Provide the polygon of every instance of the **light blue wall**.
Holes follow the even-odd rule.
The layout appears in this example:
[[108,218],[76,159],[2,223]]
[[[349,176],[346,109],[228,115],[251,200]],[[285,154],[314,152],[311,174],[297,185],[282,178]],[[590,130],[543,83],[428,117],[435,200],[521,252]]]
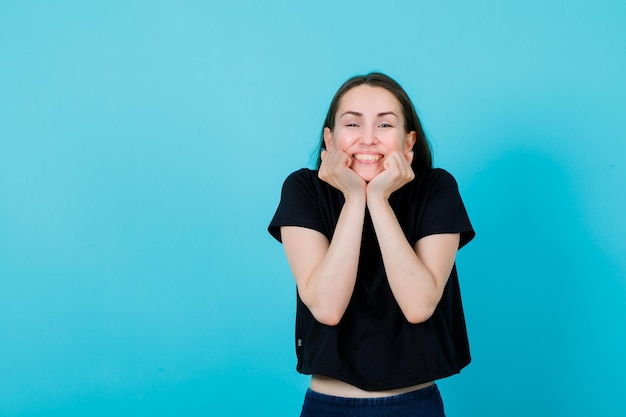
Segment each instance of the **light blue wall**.
[[476,240],[460,252],[458,260],[474,360],[462,374],[440,383],[449,416],[626,416],[622,393],[626,382],[626,220],[626,116],[626,7],[622,1],[319,1],[299,5],[285,1],[7,1],[0,1],[0,416],[190,416],[297,416],[307,379],[295,373],[293,346],[294,286],[281,248],[265,231],[276,205],[284,176],[308,162],[329,100],[342,81],[353,74],[382,69],[402,83],[415,101],[436,152],[436,163],[455,174],[477,232]]

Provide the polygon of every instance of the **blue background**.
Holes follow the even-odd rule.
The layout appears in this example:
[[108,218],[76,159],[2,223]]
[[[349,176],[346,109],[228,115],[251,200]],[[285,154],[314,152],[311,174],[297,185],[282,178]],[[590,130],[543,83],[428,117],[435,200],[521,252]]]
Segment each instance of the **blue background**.
[[308,165],[330,98],[346,77],[379,69],[399,80],[414,100],[434,147],[436,164],[455,174],[478,235],[458,259],[474,362],[459,375],[440,382],[449,416],[624,416],[623,390],[626,385],[626,220],[626,116],[626,7],[622,1],[330,1],[300,2],[277,1],[0,1],[0,6],[0,416],[237,416],[242,415],[295,416],[299,411],[307,378],[296,373],[293,340],[295,288],[281,248],[265,231],[277,204],[283,179],[293,170]]

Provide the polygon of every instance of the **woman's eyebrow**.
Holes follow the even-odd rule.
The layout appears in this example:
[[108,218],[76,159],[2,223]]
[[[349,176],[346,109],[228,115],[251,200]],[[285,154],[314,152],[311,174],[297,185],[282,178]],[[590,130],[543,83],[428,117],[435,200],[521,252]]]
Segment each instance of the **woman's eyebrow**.
[[358,117],[362,116],[362,113],[354,111],[346,111],[340,115],[340,118],[346,115],[349,115],[360,116]]
[[[363,114],[359,112],[353,111],[346,111],[339,116],[340,118],[346,115],[350,115],[359,116],[357,117],[363,116]],[[378,117],[382,117],[388,115],[394,115],[392,116],[399,117],[392,111],[388,111],[386,112],[382,112],[377,114]]]

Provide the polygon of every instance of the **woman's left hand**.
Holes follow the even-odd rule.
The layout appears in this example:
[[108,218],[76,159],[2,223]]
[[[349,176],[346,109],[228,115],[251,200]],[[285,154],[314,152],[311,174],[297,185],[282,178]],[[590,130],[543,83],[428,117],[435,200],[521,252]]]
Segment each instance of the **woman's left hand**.
[[413,152],[403,153],[396,151],[387,155],[383,163],[384,170],[371,180],[367,185],[366,192],[368,199],[378,197],[382,197],[386,200],[395,191],[414,179],[415,175],[411,165],[413,158]]

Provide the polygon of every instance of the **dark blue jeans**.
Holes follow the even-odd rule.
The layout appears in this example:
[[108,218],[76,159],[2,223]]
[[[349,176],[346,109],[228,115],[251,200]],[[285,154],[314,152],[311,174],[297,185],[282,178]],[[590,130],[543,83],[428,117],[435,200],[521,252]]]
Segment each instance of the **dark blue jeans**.
[[336,397],[323,394],[308,389],[304,401],[301,417],[412,417],[445,417],[442,399],[437,386],[433,385],[425,388],[407,393],[389,397],[371,398],[350,398]]

